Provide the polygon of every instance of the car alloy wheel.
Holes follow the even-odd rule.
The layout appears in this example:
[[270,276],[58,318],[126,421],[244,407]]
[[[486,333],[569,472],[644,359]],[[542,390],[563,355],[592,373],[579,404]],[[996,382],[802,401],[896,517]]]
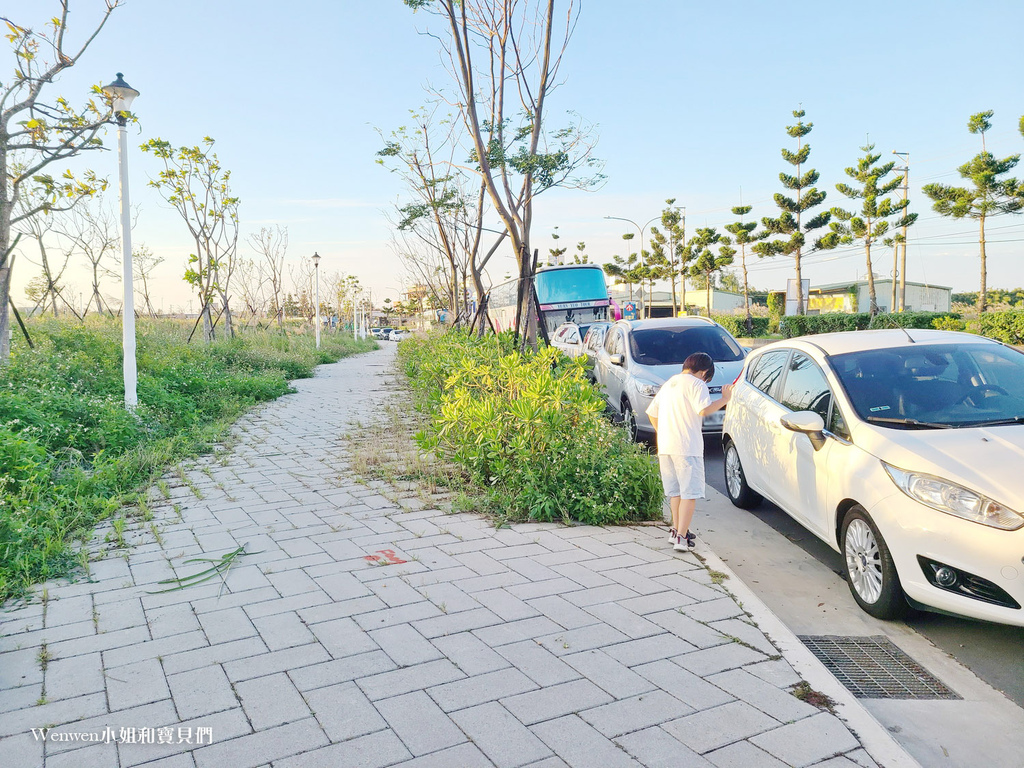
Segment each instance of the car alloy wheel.
[[846,575],[853,596],[863,610],[879,619],[894,619],[905,613],[907,605],[891,555],[884,540],[871,518],[861,506],[855,506],[848,513],[843,522],[842,545]]
[[638,437],[638,433],[636,415],[629,400],[624,398],[621,404],[622,424],[626,430],[631,440],[635,442]]
[[762,499],[761,495],[756,492],[747,484],[737,449],[734,442],[730,439],[726,442],[724,468],[727,493],[732,503],[736,506],[743,509],[749,509],[758,505]]

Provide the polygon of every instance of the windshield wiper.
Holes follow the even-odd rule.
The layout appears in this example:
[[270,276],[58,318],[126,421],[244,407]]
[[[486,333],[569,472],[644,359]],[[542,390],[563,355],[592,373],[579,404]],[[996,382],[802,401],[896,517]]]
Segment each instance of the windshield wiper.
[[1016,417],[1011,417],[978,422],[970,422],[962,425],[968,427],[981,427],[1005,425],[1024,424],[1024,416],[1014,416]]
[[919,428],[949,429],[955,426],[950,424],[920,421],[914,419],[890,417],[868,416],[865,421],[875,423],[901,425]]

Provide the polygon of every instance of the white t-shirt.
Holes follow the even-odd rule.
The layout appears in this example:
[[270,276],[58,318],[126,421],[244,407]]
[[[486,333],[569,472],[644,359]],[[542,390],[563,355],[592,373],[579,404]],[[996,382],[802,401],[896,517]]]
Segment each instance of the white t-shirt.
[[672,377],[663,385],[646,411],[648,416],[658,419],[657,437],[658,453],[687,456],[703,456],[704,449],[701,411],[713,402],[707,384],[690,373],[681,373]]

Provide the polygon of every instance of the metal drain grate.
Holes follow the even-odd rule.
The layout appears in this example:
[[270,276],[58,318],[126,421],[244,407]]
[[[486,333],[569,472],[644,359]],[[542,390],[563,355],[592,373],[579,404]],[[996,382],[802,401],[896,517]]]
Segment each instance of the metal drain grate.
[[799,638],[836,678],[858,698],[903,699],[958,699],[962,698],[925,670],[887,638],[883,636],[860,637],[850,636],[800,636]]

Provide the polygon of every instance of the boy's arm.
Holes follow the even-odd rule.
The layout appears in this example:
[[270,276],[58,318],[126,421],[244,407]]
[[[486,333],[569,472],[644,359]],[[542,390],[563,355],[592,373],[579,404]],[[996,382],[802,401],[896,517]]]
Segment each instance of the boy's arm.
[[700,411],[700,416],[704,417],[719,410],[724,407],[730,401],[733,386],[731,384],[722,386],[722,395],[720,399],[714,401],[709,405]]

